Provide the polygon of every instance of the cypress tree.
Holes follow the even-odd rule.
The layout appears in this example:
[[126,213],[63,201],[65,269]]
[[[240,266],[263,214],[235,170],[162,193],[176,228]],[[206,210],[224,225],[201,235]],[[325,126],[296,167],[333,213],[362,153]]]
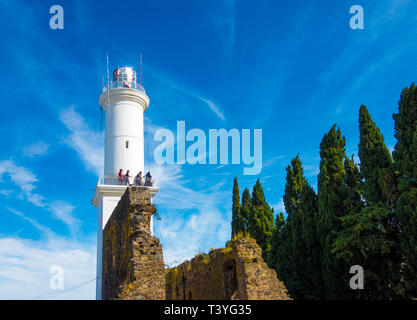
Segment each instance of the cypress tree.
[[[361,207],[351,208],[349,215],[342,220],[345,231],[335,247],[339,247],[339,255],[343,257],[350,265],[357,264],[361,265],[365,270],[367,279],[365,289],[357,292],[357,296],[363,299],[381,299],[400,298],[405,294],[400,280],[402,259],[398,243],[399,229],[390,200],[390,196],[386,192],[386,176],[393,176],[393,161],[390,153],[384,142],[384,139],[379,129],[373,121],[366,107],[362,105],[359,112],[359,129],[360,133],[359,152],[361,176],[364,180],[361,186],[363,198],[365,202]],[[353,188],[357,189],[357,184]]]
[[241,214],[241,210],[240,199],[238,183],[236,176],[234,179],[233,193],[232,216],[232,238],[234,237],[233,236],[240,232],[244,232],[245,230],[245,226],[243,218]]
[[321,272],[321,250],[319,238],[317,231],[318,207],[318,202],[317,195],[311,186],[307,184],[302,190],[300,198],[302,217],[302,233],[306,251],[304,263],[304,273],[307,275],[306,280],[306,289],[303,293],[303,298],[310,299],[323,299],[325,295],[324,292],[323,280]]
[[291,241],[292,241],[291,218],[292,217],[288,216],[278,235],[278,246],[276,249],[276,260],[275,269],[277,273],[279,279],[284,282],[287,289],[291,297],[296,298],[294,295],[293,285],[294,281],[294,273],[293,266],[294,266]]
[[276,269],[278,273],[284,281],[291,296],[296,299],[318,299],[322,294],[322,283],[320,267],[319,243],[316,230],[317,201],[317,197],[314,191],[309,185],[303,174],[302,163],[298,156],[291,161],[291,166],[286,167],[287,172],[285,192],[283,199],[288,216],[287,220],[280,233],[279,246],[276,253],[277,257]]
[[266,261],[266,256],[267,252],[270,248],[270,239],[272,235],[274,228],[274,219],[273,214],[270,208],[265,199],[262,187],[260,181],[258,179],[253,189],[252,196],[249,219],[249,232],[252,237],[256,240],[258,244],[261,248],[263,253],[263,257]]
[[267,254],[267,258],[266,261],[269,267],[274,269],[276,268],[277,258],[277,252],[280,245],[280,234],[284,225],[285,225],[285,220],[284,216],[282,212],[281,212],[275,216],[275,227],[273,231],[272,235],[270,239],[270,249]]
[[317,230],[320,240],[322,250],[321,255],[321,268],[326,296],[329,299],[348,299],[352,297],[352,291],[348,286],[349,266],[342,259],[337,257],[331,250],[337,234],[341,229],[341,222],[339,218],[344,216],[348,213],[345,205],[345,201],[348,196],[348,190],[345,183],[346,176],[346,172],[344,164],[345,154],[345,139],[342,135],[340,129],[336,129],[336,125],[333,125],[329,132],[323,136],[320,146],[320,172],[318,178],[318,219]]
[[360,212],[364,205],[362,199],[362,183],[360,174],[358,166],[356,165],[352,156],[350,159],[346,157],[344,161],[344,166],[346,174],[345,179],[346,192],[347,192],[346,198],[344,201],[346,212],[346,214],[355,213]]
[[395,169],[398,174],[398,190],[400,195],[396,205],[395,214],[401,226],[400,243],[402,251],[406,259],[406,265],[408,269],[408,278],[414,297],[417,292],[417,190],[417,88],[413,82],[410,87],[403,89],[399,103],[398,113],[393,115],[395,123],[395,136],[397,140],[393,154],[395,165]]
[[245,232],[248,232],[249,226],[249,221],[251,202],[251,197],[250,192],[248,188],[245,188],[242,195],[241,215],[244,223],[244,228]]
[[290,295],[296,299],[303,298],[303,292],[307,290],[305,275],[303,268],[305,267],[306,250],[302,232],[302,212],[300,206],[301,193],[307,182],[303,175],[302,163],[298,156],[291,160],[291,165],[286,168],[287,172],[285,190],[283,198],[284,203],[288,217],[288,226],[290,226],[290,238],[288,255],[291,256],[292,271],[288,276],[288,288]]
[[[386,202],[373,203],[374,199],[383,198],[382,189],[374,188],[369,184],[361,183],[359,170],[352,159],[345,159],[346,183],[348,190],[348,195],[345,201],[345,206],[348,211],[346,215],[340,218],[341,228],[333,244],[332,252],[345,261],[348,266],[359,265],[364,268],[365,282],[364,289],[352,291],[354,298],[374,300],[383,299],[396,299],[404,297],[404,289],[400,280],[401,274],[401,257],[398,245],[398,229],[393,216],[393,211],[387,207]],[[361,154],[366,156],[360,166],[371,168],[369,162],[375,155],[371,157],[362,152]],[[361,196],[361,187],[364,188],[363,193],[373,197],[364,203]],[[381,171],[377,162],[373,173],[379,175]],[[379,177],[372,177],[370,181],[378,181]],[[359,148],[363,148],[365,144],[361,143]],[[384,148],[377,148],[377,150],[384,150]]]
[[[372,120],[367,108],[362,104],[359,114],[359,128],[360,134],[359,153],[361,173],[357,168],[352,159],[345,159],[346,183],[348,190],[348,196],[345,201],[348,214],[341,218],[342,226],[332,250],[349,265],[359,265],[363,267],[366,276],[364,289],[355,291],[355,297],[362,299],[395,299],[404,297],[404,290],[401,280],[401,256],[398,244],[398,236],[399,230],[384,187],[386,174],[392,171],[392,159],[389,151],[384,142],[384,138]],[[360,201],[362,196],[365,202]],[[360,177],[364,179],[362,184]]]
[[387,200],[381,187],[381,176],[382,170],[392,168],[393,162],[390,152],[384,142],[383,136],[378,128],[373,121],[365,105],[361,105],[359,115],[359,122],[360,142],[358,146],[359,148],[360,170],[361,174],[364,179],[363,190],[363,196],[368,204],[375,204],[381,202],[386,202]]

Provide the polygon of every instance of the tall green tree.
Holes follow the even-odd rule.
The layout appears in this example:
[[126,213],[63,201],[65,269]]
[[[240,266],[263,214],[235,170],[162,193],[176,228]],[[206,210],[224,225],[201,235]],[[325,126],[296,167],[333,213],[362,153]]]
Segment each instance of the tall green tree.
[[279,247],[276,254],[276,270],[286,285],[291,296],[296,299],[320,299],[322,284],[320,268],[319,242],[316,230],[317,202],[317,197],[314,191],[309,185],[303,174],[302,163],[298,156],[291,160],[291,165],[287,167],[287,171],[285,191],[283,199],[288,216],[285,224],[280,232]]
[[294,256],[292,253],[292,247],[291,243],[292,239],[292,228],[291,217],[287,215],[287,218],[279,233],[277,234],[278,240],[278,247],[270,250],[276,250],[276,258],[275,269],[277,273],[278,278],[283,281],[291,297],[295,299],[294,293],[297,294],[296,289],[296,283],[294,286],[293,283],[297,281],[293,279],[295,274],[293,268],[295,262],[293,260]]
[[245,230],[245,222],[241,214],[240,196],[237,178],[235,176],[234,180],[232,204],[232,233],[231,237],[233,238],[233,236],[240,232],[244,232]]
[[280,234],[284,225],[285,225],[285,218],[282,212],[281,212],[275,216],[275,227],[273,231],[272,235],[270,239],[270,249],[267,254],[266,262],[270,268],[276,268],[277,258],[277,252],[280,245],[281,245],[280,240]]
[[348,189],[346,185],[346,171],[344,163],[345,156],[345,139],[342,135],[340,130],[334,125],[326,135],[324,135],[320,145],[320,172],[318,178],[318,218],[317,231],[319,235],[322,250],[321,255],[321,266],[323,281],[327,299],[348,299],[352,298],[352,291],[348,286],[349,266],[331,250],[338,232],[340,232],[342,227],[340,218],[344,216],[348,213],[345,206],[348,195]]
[[298,156],[291,160],[291,165],[287,166],[286,171],[287,172],[285,190],[283,198],[284,203],[288,217],[288,226],[290,230],[290,241],[287,250],[289,250],[288,255],[291,257],[290,260],[292,267],[291,273],[287,277],[287,282],[286,282],[290,295],[296,299],[302,298],[303,294],[306,290],[306,276],[303,269],[305,266],[306,248],[303,240],[302,219],[301,203],[300,199],[303,188],[308,184],[303,174],[302,163]]
[[346,214],[355,213],[359,213],[364,206],[362,199],[362,184],[360,172],[358,167],[355,163],[352,155],[352,158],[345,158],[344,163],[345,173],[346,173],[345,177],[346,197],[344,201],[346,212]]
[[[393,209],[390,205],[389,196],[384,190],[386,173],[392,172],[393,161],[389,151],[384,142],[384,138],[372,119],[366,107],[361,105],[359,115],[359,128],[360,134],[359,153],[362,183],[359,178],[359,173],[353,161],[348,159],[345,162],[349,199],[358,205],[348,207],[349,214],[341,218],[342,224],[342,230],[334,245],[334,252],[345,260],[350,265],[361,265],[364,269],[366,276],[366,285],[364,289],[356,292],[357,297],[363,299],[394,299],[404,297],[404,292],[401,281],[401,266],[402,258],[398,244],[399,228],[395,218]],[[362,194],[365,203],[358,202]]]
[[304,272],[306,275],[306,289],[303,293],[303,298],[308,299],[322,299],[325,297],[323,281],[321,270],[321,249],[319,236],[317,232],[318,210],[318,200],[317,195],[311,186],[307,184],[302,190],[300,198],[300,207],[302,214],[301,222],[302,224],[302,237],[305,247]]
[[244,226],[245,232],[248,232],[249,228],[249,220],[251,204],[251,197],[250,192],[248,188],[245,188],[242,195],[241,215],[244,222]]
[[395,136],[397,140],[393,153],[393,157],[395,162],[395,169],[398,175],[398,190],[400,195],[396,205],[395,214],[401,226],[400,243],[402,251],[406,259],[406,265],[408,269],[409,282],[412,292],[415,296],[417,292],[417,87],[413,82],[410,87],[403,89],[399,103],[398,113],[393,115],[395,123]]
[[363,187],[363,196],[368,204],[375,204],[387,201],[387,196],[384,194],[381,181],[383,170],[392,168],[393,160],[389,151],[384,142],[384,138],[379,129],[372,119],[365,105],[361,105],[359,113],[359,130],[360,134],[359,151],[358,153],[360,161],[360,173],[364,180]]
[[273,213],[265,199],[264,193],[259,179],[258,179],[253,189],[252,196],[249,219],[249,226],[248,230],[251,236],[255,239],[262,250],[264,259],[266,259],[267,252],[270,248],[270,239],[272,235],[274,228],[274,220]]

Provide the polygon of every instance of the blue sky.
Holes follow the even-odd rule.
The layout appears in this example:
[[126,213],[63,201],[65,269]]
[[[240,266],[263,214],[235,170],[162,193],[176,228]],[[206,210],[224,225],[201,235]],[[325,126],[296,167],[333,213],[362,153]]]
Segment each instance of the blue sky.
[[[95,283],[97,211],[91,204],[94,188],[103,166],[103,146],[104,132],[100,133],[100,111],[98,101],[105,69],[106,53],[109,53],[111,68],[127,65],[137,67],[139,51],[143,56],[143,82],[152,103],[145,113],[145,132],[150,160],[148,164],[161,189],[154,201],[162,219],[155,224],[155,233],[162,241],[166,263],[171,265],[214,247],[222,247],[230,235],[231,193],[234,175],[238,177],[241,193],[245,187],[252,188],[257,178],[261,179],[267,200],[277,211],[283,210],[282,199],[285,183],[285,168],[294,156],[300,154],[308,181],[316,188],[319,159],[319,142],[334,123],[339,125],[347,140],[347,154],[357,154],[359,105],[365,104],[385,137],[386,143],[391,149],[395,144],[392,114],[396,111],[401,89],[415,81],[417,72],[417,3],[413,1],[312,1],[199,1],[5,1],[0,4],[2,41],[0,45],[2,109],[0,120],[0,298],[91,299],[95,298]],[[243,165],[156,165],[153,161],[153,135],[158,128],[167,128],[175,132],[178,120],[185,120],[186,129],[199,128],[208,133],[209,129],[263,129],[263,170],[258,176],[243,176]],[[64,266],[65,288],[62,292],[49,289],[49,267],[55,264]],[[349,29],[349,7],[355,4],[363,5],[365,15],[365,30]],[[49,7],[59,3],[64,9],[64,30],[49,29]]]

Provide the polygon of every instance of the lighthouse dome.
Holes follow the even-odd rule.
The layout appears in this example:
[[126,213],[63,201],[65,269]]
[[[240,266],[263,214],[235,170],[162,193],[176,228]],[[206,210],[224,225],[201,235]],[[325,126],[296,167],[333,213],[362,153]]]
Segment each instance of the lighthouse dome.
[[113,80],[115,81],[119,81],[123,82],[124,81],[129,83],[134,82],[136,82],[136,73],[133,68],[129,67],[123,67],[119,68],[116,68],[113,73]]

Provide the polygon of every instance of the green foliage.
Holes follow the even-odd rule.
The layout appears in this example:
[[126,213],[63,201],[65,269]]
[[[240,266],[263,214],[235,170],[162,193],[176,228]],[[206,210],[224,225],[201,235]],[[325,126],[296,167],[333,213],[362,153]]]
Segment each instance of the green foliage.
[[317,202],[317,197],[314,191],[309,185],[303,174],[302,163],[298,156],[291,161],[291,165],[286,168],[287,173],[285,191],[283,199],[288,216],[286,223],[281,227],[276,229],[274,236],[274,242],[271,241],[272,253],[276,252],[276,260],[275,267],[280,278],[285,284],[291,296],[296,299],[319,299],[322,294],[322,285],[319,243],[316,228]]
[[262,250],[265,259],[267,252],[270,248],[269,242],[273,232],[274,228],[274,220],[273,213],[270,208],[270,207],[266,201],[260,181],[258,179],[253,189],[249,217],[249,223],[248,230],[251,236],[255,239]]
[[336,129],[336,125],[333,125],[329,132],[323,136],[320,146],[320,172],[318,178],[318,220],[317,231],[319,235],[322,252],[321,253],[321,264],[326,298],[331,299],[348,299],[352,298],[352,291],[348,286],[348,273],[349,267],[343,260],[339,258],[331,251],[333,243],[338,232],[341,231],[341,222],[339,218],[346,215],[348,209],[356,205],[351,203],[346,206],[346,201],[350,202],[349,195],[349,189],[346,183],[349,179],[346,172],[344,159],[346,158],[345,151],[345,139],[342,135],[340,129]]
[[269,267],[275,269],[276,265],[278,248],[280,244],[280,233],[282,229],[285,224],[285,220],[284,216],[282,212],[280,212],[280,213],[276,215],[275,222],[275,227],[273,231],[272,235],[270,239],[270,250],[268,251],[266,261]]
[[[320,144],[320,171],[318,177],[318,195],[303,176],[302,162],[297,155],[287,168],[284,202],[288,217],[284,221],[284,215],[279,213],[273,222],[273,211],[266,202],[259,179],[253,189],[252,198],[247,188],[242,195],[242,205],[238,207],[239,191],[235,180],[233,211],[245,225],[246,234],[250,233],[262,248],[264,257],[269,266],[276,269],[279,278],[284,282],[291,296],[296,299],[408,299],[417,296],[417,88],[414,83],[402,91],[398,113],[394,114],[396,145],[392,156],[384,142],[384,138],[364,105],[359,108],[359,126],[360,138],[358,155],[360,160],[360,170],[352,158],[347,157],[345,151],[345,139],[335,124],[324,136]],[[365,273],[365,289],[352,291],[349,286],[350,275],[349,270],[352,265],[362,265]],[[239,223],[233,222],[233,231]]]
[[359,169],[355,163],[353,157],[350,159],[345,157],[344,166],[346,174],[345,179],[346,193],[346,197],[344,201],[344,204],[347,214],[352,213],[357,213],[362,209],[364,205],[361,198],[362,190],[361,191],[362,186]]
[[[404,294],[404,289],[400,280],[402,256],[399,250],[398,241],[399,229],[392,210],[389,206],[388,196],[385,190],[385,175],[392,170],[392,158],[384,142],[383,137],[373,121],[366,107],[362,105],[360,109],[359,120],[360,137],[359,150],[359,155],[361,162],[361,170],[360,175],[365,180],[361,183],[359,173],[353,160],[345,159],[346,183],[348,190],[348,196],[345,202],[349,214],[341,218],[342,227],[334,243],[332,252],[342,259],[349,265],[361,265],[366,271],[366,288],[355,293],[357,297],[363,299],[382,299],[401,298]],[[362,193],[366,203],[360,202]]]
[[380,184],[381,170],[392,168],[393,161],[390,153],[384,142],[384,139],[380,131],[371,118],[371,117],[365,105],[361,105],[359,115],[359,130],[360,134],[359,153],[361,175],[364,179],[363,191],[363,195],[369,205],[387,201],[386,196],[383,191]]
[[246,231],[248,230],[249,226],[249,221],[251,202],[251,196],[248,188],[245,188],[242,195],[241,215],[244,222],[245,230]]
[[395,123],[395,136],[397,140],[393,154],[395,165],[395,169],[398,175],[397,180],[399,197],[396,204],[395,214],[401,226],[400,243],[402,251],[406,259],[406,264],[408,268],[408,282],[414,294],[417,295],[417,181],[417,88],[414,83],[409,88],[405,88],[401,94],[398,113],[393,115]]
[[417,177],[417,161],[416,163],[417,154],[417,88],[414,83],[408,88],[406,88],[402,91],[399,103],[399,109],[398,113],[393,115],[395,122],[395,136],[397,139],[397,143],[394,150],[393,155],[396,164],[396,168],[400,171],[400,174],[404,175],[410,179]]
[[317,195],[311,186],[307,184],[301,192],[300,201],[300,212],[302,212],[301,222],[302,238],[304,242],[305,250],[304,264],[304,268],[301,264],[300,267],[304,269],[306,288],[303,292],[303,298],[308,299],[321,299],[325,296],[323,281],[321,273],[321,250],[319,238],[317,231],[318,207],[318,202]]
[[285,189],[285,193],[283,199],[286,210],[289,215],[293,213],[295,214],[298,208],[299,204],[300,197],[302,189],[307,185],[307,182],[303,175],[302,163],[297,155],[291,162],[291,166],[287,166],[286,170],[287,172]]
[[293,295],[296,290],[296,285],[293,285],[297,278],[298,274],[295,274],[293,269],[294,261],[293,263],[294,256],[291,251],[292,231],[292,225],[290,221],[290,217],[288,216],[286,221],[280,230],[276,229],[275,232],[277,232],[277,242],[278,246],[273,248],[276,252],[276,256],[275,269],[280,280],[283,281],[289,293],[292,298],[296,299],[298,298]]
[[241,214],[241,209],[239,191],[237,178],[235,176],[234,180],[233,193],[232,218],[232,233],[231,237],[233,238],[234,235],[240,232],[246,231],[245,230],[245,222]]
[[[237,205],[237,201],[239,201],[239,194],[237,180],[235,177],[234,187],[233,190],[232,225],[232,235],[231,240],[226,242],[226,247],[230,247],[233,239],[240,235],[249,235],[249,219],[251,207],[251,196],[248,188],[245,188],[242,195],[242,204]],[[240,212],[237,215],[236,212]]]
[[[283,264],[287,263],[291,264],[285,269],[289,270],[291,265],[291,272],[284,276],[284,281],[287,285],[290,295],[296,299],[302,298],[306,288],[305,283],[306,278],[303,269],[305,266],[304,260],[306,256],[306,251],[305,244],[303,240],[302,229],[302,212],[300,206],[301,193],[304,187],[307,186],[307,182],[303,175],[302,163],[297,155],[291,162],[291,166],[287,166],[286,170],[287,172],[286,179],[285,192],[283,198],[284,204],[288,215],[287,222],[287,227],[291,230],[289,235],[290,241],[280,250],[279,257],[280,263]],[[282,257],[282,250],[289,251]],[[285,258],[289,259],[286,262]]]
[[342,230],[334,243],[332,252],[336,253],[338,257],[342,258],[349,265],[359,265],[363,267],[365,272],[365,285],[363,290],[356,290],[357,298],[373,300],[399,299],[404,297],[405,292],[403,284],[401,280],[401,256],[399,255],[398,238],[398,230],[396,224],[392,224],[392,212],[382,205],[371,205],[358,212],[354,212],[342,218]]
[[230,248],[232,247],[234,242],[239,239],[246,239],[251,238],[250,234],[246,231],[242,231],[244,232],[235,233],[237,234],[233,235],[232,239],[226,242],[226,248]]

